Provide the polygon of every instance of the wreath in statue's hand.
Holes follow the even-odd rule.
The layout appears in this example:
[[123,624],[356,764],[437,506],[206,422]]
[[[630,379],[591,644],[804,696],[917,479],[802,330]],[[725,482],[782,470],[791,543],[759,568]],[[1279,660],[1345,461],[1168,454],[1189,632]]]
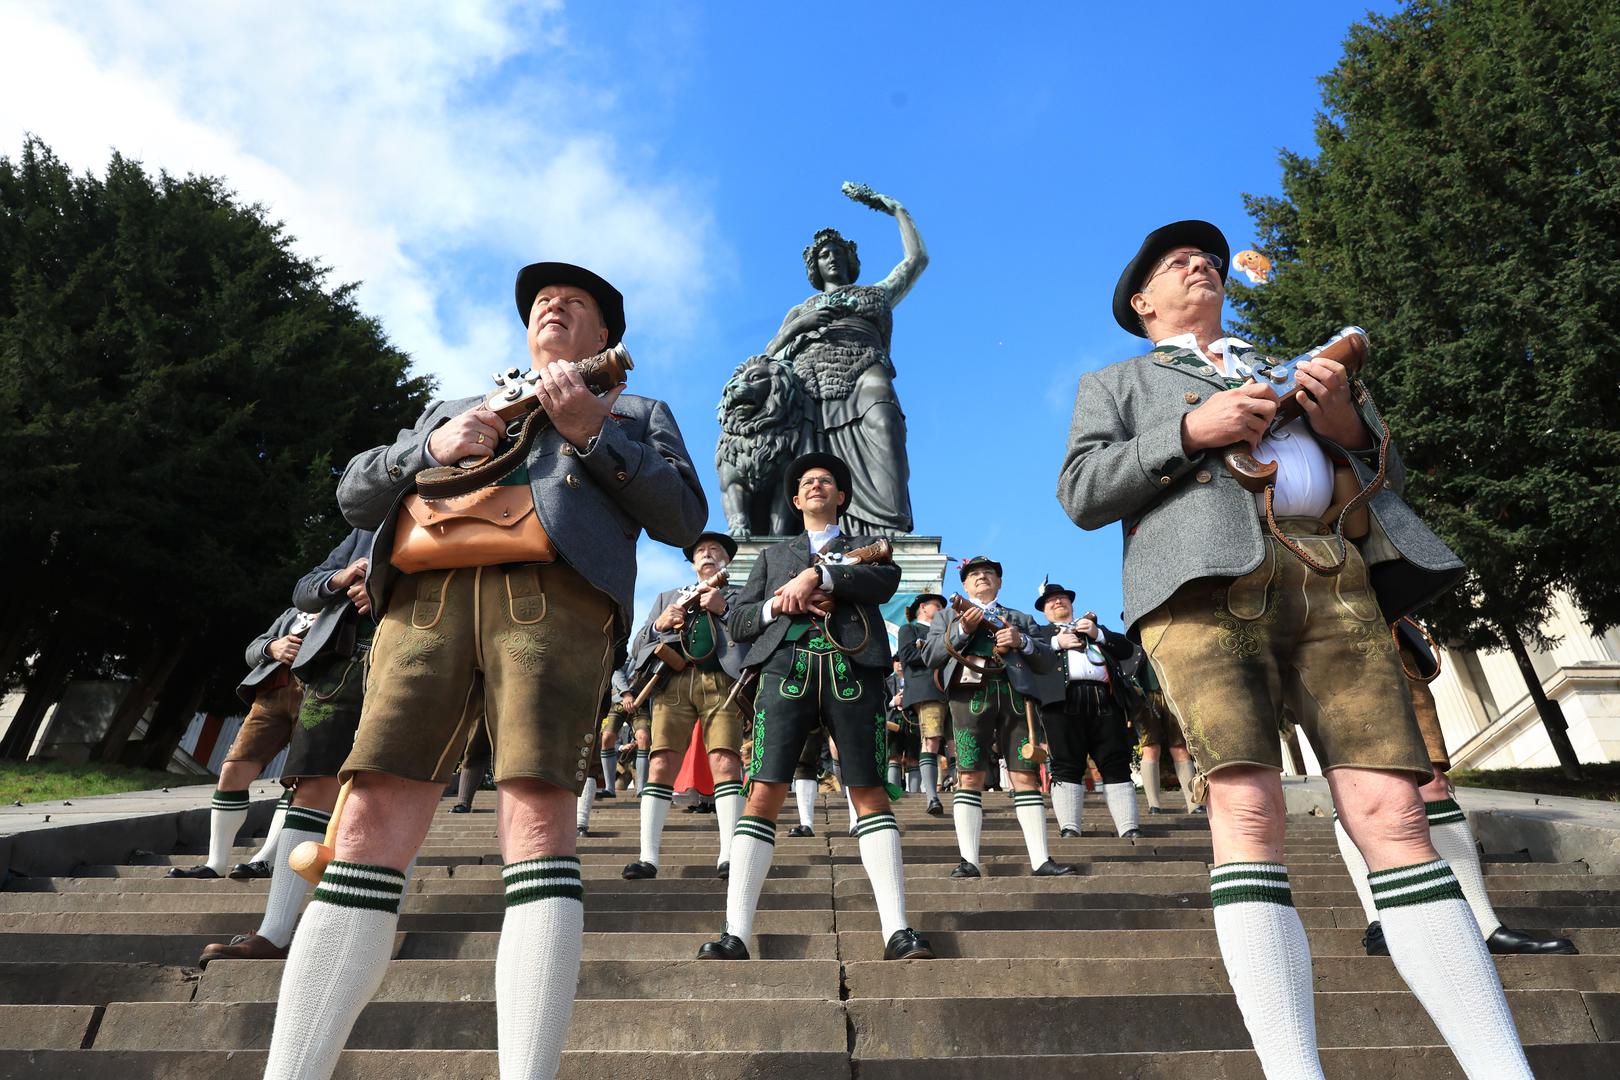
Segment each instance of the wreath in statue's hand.
[[896,204],[892,199],[877,192],[867,184],[850,181],[844,181],[841,189],[847,197],[880,212],[893,215]]

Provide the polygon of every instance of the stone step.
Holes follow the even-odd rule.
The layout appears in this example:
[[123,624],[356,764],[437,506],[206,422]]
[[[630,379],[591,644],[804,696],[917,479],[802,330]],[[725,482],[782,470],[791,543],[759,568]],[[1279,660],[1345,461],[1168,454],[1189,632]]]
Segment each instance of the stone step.
[[[698,961],[695,948],[682,959],[591,960],[582,963],[576,998],[654,1000],[811,999],[837,1001],[840,997],[841,964],[835,960]],[[494,1001],[494,960],[429,960],[397,960],[391,963],[374,1001],[446,1002],[451,1001]],[[276,1001],[281,981],[283,961],[221,961],[211,962],[196,984],[196,1002]],[[116,1000],[159,1000],[121,997]]]
[[[987,1055],[1137,1053],[1248,1048],[1250,1043],[1234,998],[1227,995],[1199,995],[985,998],[853,998],[845,1003],[853,1034],[852,1054],[858,1063],[883,1058],[946,1058]],[[1349,993],[1318,993],[1314,999],[1319,1042],[1322,1047],[1397,1047],[1441,1044],[1442,1040],[1414,996],[1404,991],[1369,991]],[[1617,995],[1559,990],[1509,990],[1506,997],[1524,1043],[1586,1043],[1603,1041],[1598,1024],[1612,1022]],[[182,1009],[188,1006],[144,1005],[142,1009]]]
[[[0,913],[0,935],[12,932],[35,933],[123,933],[146,934],[161,932],[214,935],[218,940],[254,929],[263,908],[249,908],[239,911],[196,911],[177,906],[177,910],[135,912],[56,912]],[[629,935],[652,933],[717,933],[720,912],[593,911],[586,909],[585,931]],[[772,934],[825,934],[833,932],[833,911],[827,908],[807,910],[761,910],[755,923],[757,932]],[[499,931],[504,915],[499,911],[487,913],[408,913],[401,916],[401,931]]]
[[[718,1046],[734,1052],[846,1052],[847,1030],[842,1002],[799,999],[784,1001],[727,998],[723,1000],[582,1000],[576,1003],[567,1041],[569,1049],[599,1051],[709,1051]],[[275,1002],[118,1003],[107,1006],[94,1041],[95,1048],[116,1050],[263,1049],[269,1045]],[[493,1001],[372,1002],[362,1011],[347,1045],[353,1049],[400,1049],[478,1050],[495,1048],[495,1007]],[[0,1030],[5,1030],[8,1007],[0,1007]]]
[[184,968],[153,963],[84,962],[70,963],[41,961],[37,962],[0,962],[0,1005],[97,1005],[115,1001],[146,1002],[191,1000],[197,987],[197,979]]
[[[848,1080],[852,1072],[846,1051],[637,1051],[565,1051],[557,1080],[760,1080]],[[266,1055],[263,1051],[157,1050],[41,1050],[15,1054],[8,1064],[32,1080],[82,1080],[86,1077],[112,1077],[121,1080],[259,1080],[264,1074]],[[494,1050],[346,1050],[341,1056],[333,1080],[398,1080],[402,1077],[441,1080],[494,1080],[499,1070]]]
[[0,1050],[41,1049],[76,1050],[87,1044],[98,1009],[92,1005],[17,1004],[0,1006]]

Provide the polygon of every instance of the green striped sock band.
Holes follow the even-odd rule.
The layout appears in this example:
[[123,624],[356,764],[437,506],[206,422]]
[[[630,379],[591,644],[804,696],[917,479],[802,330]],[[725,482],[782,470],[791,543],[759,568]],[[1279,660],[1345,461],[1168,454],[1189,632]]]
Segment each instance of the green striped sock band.
[[674,794],[672,786],[661,784],[648,783],[641,792],[642,798],[657,798],[667,802],[671,802]]
[[404,873],[390,868],[333,860],[328,866],[314,892],[311,900],[329,903],[337,906],[366,909],[393,914],[399,913],[405,881]]
[[1454,799],[1442,799],[1424,803],[1430,827],[1443,824],[1464,823],[1466,819],[1463,811]]
[[212,799],[212,809],[222,811],[237,811],[249,809],[249,791],[245,789],[239,791],[227,791],[215,790]]
[[739,819],[734,831],[734,837],[748,836],[774,846],[775,840],[775,824],[767,819],[755,816],[743,815]]
[[974,791],[960,790],[954,793],[953,804],[959,802],[969,805],[982,807],[982,796],[980,792]]
[[714,788],[714,797],[717,799],[730,796],[741,796],[743,789],[741,782],[731,781],[716,782]]
[[884,811],[860,816],[857,820],[855,826],[857,837],[863,837],[886,830],[899,831],[897,822],[893,813]]
[[295,790],[291,788],[285,788],[282,796],[278,801],[278,806],[285,808],[290,808],[295,795]]
[[1463,896],[1460,886],[1448,863],[1441,858],[1430,862],[1369,873],[1367,880],[1376,908],[1380,911],[1401,907],[1453,899],[1462,900]]
[[325,834],[331,817],[330,813],[316,809],[303,807],[292,807],[287,812],[283,826],[284,830],[311,832]]
[[506,865],[502,870],[506,907],[512,907],[545,899],[569,899],[582,903],[584,894],[579,859],[573,856],[543,856]]
[[930,752],[923,752],[918,755],[918,764],[929,763],[937,764],[936,755]]
[[1260,902],[1292,907],[1293,903],[1286,867],[1280,864],[1253,862],[1234,862],[1214,867],[1210,873],[1210,889],[1212,906],[1217,907],[1233,903]]
[[1014,793],[1014,802],[1015,808],[1027,805],[1034,805],[1044,808],[1044,797],[1040,791],[1021,791]]

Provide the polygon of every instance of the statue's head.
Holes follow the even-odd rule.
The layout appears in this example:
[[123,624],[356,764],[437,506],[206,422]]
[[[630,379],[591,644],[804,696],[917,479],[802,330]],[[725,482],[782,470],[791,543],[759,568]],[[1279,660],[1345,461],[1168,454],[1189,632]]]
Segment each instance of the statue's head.
[[825,228],[816,233],[811,244],[804,249],[803,255],[809,280],[818,291],[830,283],[834,286],[852,284],[859,278],[860,264],[855,241],[844,238],[835,228]]

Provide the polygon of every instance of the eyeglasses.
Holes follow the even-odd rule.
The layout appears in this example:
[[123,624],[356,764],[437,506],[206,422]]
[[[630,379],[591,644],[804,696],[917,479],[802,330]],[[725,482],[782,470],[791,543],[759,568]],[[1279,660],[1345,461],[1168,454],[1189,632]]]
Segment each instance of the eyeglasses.
[[836,483],[834,479],[830,477],[811,476],[813,477],[805,477],[801,479],[798,486],[801,491],[811,487],[822,486],[835,487]]
[[1158,263],[1153,271],[1144,282],[1144,286],[1155,277],[1168,270],[1184,272],[1189,268],[1191,260],[1196,257],[1201,259],[1214,270],[1218,271],[1224,266],[1224,261],[1219,255],[1208,252],[1189,252],[1183,251],[1171,254]]

